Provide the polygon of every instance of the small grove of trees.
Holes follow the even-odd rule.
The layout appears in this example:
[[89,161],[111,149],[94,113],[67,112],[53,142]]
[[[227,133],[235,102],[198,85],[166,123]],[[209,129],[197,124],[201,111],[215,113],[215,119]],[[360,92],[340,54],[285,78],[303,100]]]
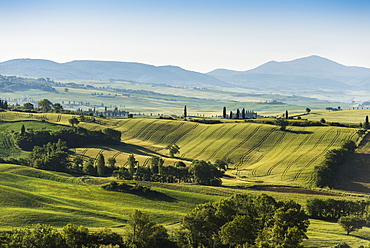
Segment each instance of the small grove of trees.
[[90,232],[88,228],[83,226],[78,226],[74,224],[68,224],[59,231],[49,225],[43,224],[38,224],[25,228],[15,229],[11,232],[2,234],[1,240],[3,245],[5,245],[0,247],[24,247],[61,248],[78,248],[83,247],[90,248],[101,247],[105,245],[111,247],[126,247],[122,236],[108,229],[103,229],[97,232]]
[[[126,163],[128,168],[121,167],[113,172],[113,176],[120,179],[130,180],[160,182],[166,182],[170,183],[181,182],[194,182],[198,184],[218,186],[222,184],[221,178],[223,175],[223,171],[218,169],[216,165],[200,160],[194,160],[190,167],[185,167],[183,163],[177,163],[176,166],[163,166],[164,160],[158,157],[152,157],[147,166],[140,166],[133,155],[130,155]],[[219,162],[223,168],[227,168],[227,164]]]
[[28,160],[28,164],[33,167],[40,169],[57,171],[66,172],[67,168],[70,164],[69,160],[68,149],[65,142],[64,142],[59,139],[57,143],[52,143],[50,142],[45,145],[41,146],[35,146],[32,151],[32,152],[29,156]]
[[326,199],[322,199],[315,198],[307,200],[306,207],[307,212],[311,218],[337,220],[342,217],[352,215],[362,216],[365,218],[369,218],[369,224],[370,222],[370,218],[366,215],[368,209],[370,205],[370,201],[358,201],[340,200],[330,199],[332,198]]
[[114,145],[119,144],[121,137],[121,133],[118,131],[108,128],[107,128],[102,131],[93,131],[85,129],[81,127],[74,128],[65,128],[58,131],[50,132],[52,131],[39,131],[25,132],[25,130],[18,133],[14,133],[14,139],[17,145],[22,149],[28,151],[32,150],[34,146],[41,146],[50,142],[55,143],[60,139],[66,142],[68,148],[81,146],[88,144],[109,144]]
[[224,244],[228,247],[287,247],[302,247],[302,241],[307,238],[306,234],[309,223],[308,217],[300,205],[294,201],[282,202],[277,202],[274,198],[264,194],[258,195],[239,194],[217,201],[199,205],[183,218],[181,226],[183,230],[179,232],[176,238],[184,243],[181,247],[219,247]]
[[350,153],[353,153],[356,148],[356,144],[352,141],[346,141],[341,148],[337,149],[333,149],[327,152],[324,162],[320,165],[315,167],[313,172],[314,176],[313,184],[318,187],[327,187],[325,186],[333,187],[333,179],[339,168],[345,161],[347,157]]

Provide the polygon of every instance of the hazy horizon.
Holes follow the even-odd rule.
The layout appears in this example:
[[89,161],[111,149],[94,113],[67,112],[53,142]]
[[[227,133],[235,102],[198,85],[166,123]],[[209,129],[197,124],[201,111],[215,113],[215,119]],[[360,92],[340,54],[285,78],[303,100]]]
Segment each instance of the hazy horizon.
[[9,1],[0,0],[2,31],[1,35],[0,62],[19,58],[46,59],[61,63],[77,60],[91,60],[133,62],[149,64],[157,66],[168,65],[178,66],[187,70],[202,72],[207,72],[220,68],[242,71],[251,69],[270,61],[288,61],[313,55],[324,57],[344,65],[370,68],[370,34],[367,27],[370,22],[370,1],[319,0],[301,1],[281,0],[257,1],[239,0],[229,1],[213,0],[195,1],[143,0],[111,1],[91,0],[93,1],[77,0],[72,1],[22,0]]

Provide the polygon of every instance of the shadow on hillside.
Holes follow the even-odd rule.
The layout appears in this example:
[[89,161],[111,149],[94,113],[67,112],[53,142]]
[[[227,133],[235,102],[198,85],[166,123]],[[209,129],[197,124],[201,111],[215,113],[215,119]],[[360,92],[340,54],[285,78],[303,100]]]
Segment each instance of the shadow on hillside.
[[311,134],[314,132],[310,131],[301,131],[289,130],[285,130],[285,132],[287,132],[297,134]]
[[139,195],[146,199],[156,201],[174,202],[177,202],[177,199],[167,195],[167,194],[161,192],[155,191],[151,191],[150,193]]
[[337,175],[335,188],[339,188],[344,190],[351,191],[366,193],[370,193],[370,177],[369,179],[370,171],[370,154],[362,153],[355,153],[348,156],[347,160],[339,169],[338,175]]

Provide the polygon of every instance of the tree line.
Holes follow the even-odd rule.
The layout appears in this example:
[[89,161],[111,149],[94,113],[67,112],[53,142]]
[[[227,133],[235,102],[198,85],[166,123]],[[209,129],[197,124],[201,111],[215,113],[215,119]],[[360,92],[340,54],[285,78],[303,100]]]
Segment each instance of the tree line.
[[93,131],[80,127],[67,127],[57,131],[48,131],[44,130],[40,131],[27,131],[23,124],[21,128],[20,132],[15,132],[13,135],[16,144],[22,149],[27,151],[31,151],[34,146],[41,146],[50,142],[55,144],[60,139],[66,142],[67,147],[69,148],[82,146],[88,144],[102,144],[115,145],[119,144],[121,136],[121,132],[110,128],[107,128],[101,131]]
[[370,226],[370,201],[349,201],[347,200],[323,199],[314,198],[307,200],[306,208],[308,215],[312,218],[328,220],[333,220],[337,221],[340,226],[345,230],[347,235],[348,235],[352,232],[362,228],[364,226]]
[[113,176],[119,179],[130,180],[173,183],[178,182],[194,182],[203,185],[207,185],[220,186],[222,183],[221,178],[224,174],[224,170],[219,168],[225,168],[223,160],[219,160],[214,164],[201,160],[193,160],[190,166],[188,167],[181,161],[177,162],[174,166],[163,166],[164,160],[159,157],[152,157],[149,162],[148,166],[140,166],[132,153],[128,158],[126,163],[126,167],[121,167],[113,171],[112,177]]
[[264,248],[277,247],[292,248],[302,247],[302,241],[307,238],[306,232],[309,225],[308,217],[299,204],[293,201],[277,201],[272,197],[264,194],[258,195],[239,194],[216,201],[198,205],[180,221],[180,228],[169,233],[165,227],[152,221],[149,215],[138,210],[133,211],[125,228],[125,235],[122,236],[108,229],[104,229],[94,233],[85,227],[72,224],[65,225],[60,231],[47,225],[41,224],[26,228],[18,229],[0,235],[0,247],[15,248],[15,247],[72,248],[89,247],[87,248],[104,247],[171,248],[230,247],[247,247]]
[[333,187],[334,183],[333,179],[338,171],[340,166],[344,163],[347,157],[351,153],[353,153],[356,148],[356,144],[352,141],[346,141],[341,147],[337,149],[333,149],[327,152],[325,156],[325,159],[321,165],[314,167],[313,176],[313,184],[318,187],[327,187],[325,186]]

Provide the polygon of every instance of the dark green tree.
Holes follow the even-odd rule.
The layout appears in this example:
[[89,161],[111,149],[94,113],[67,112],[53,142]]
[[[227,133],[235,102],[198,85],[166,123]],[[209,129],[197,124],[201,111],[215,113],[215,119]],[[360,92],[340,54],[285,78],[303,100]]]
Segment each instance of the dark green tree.
[[287,109],[285,113],[285,118],[288,119],[289,119],[289,114]]
[[225,105],[223,108],[223,118],[225,119],[227,117],[226,110],[227,112]]
[[110,167],[114,168],[117,161],[116,160],[114,157],[109,157],[107,161],[109,167]]
[[22,123],[20,134],[23,135],[24,135],[26,130],[24,125]]
[[118,142],[120,142],[122,133],[120,131],[109,128],[105,128],[104,130],[103,128],[103,133],[107,135],[109,138]]
[[77,248],[88,247],[89,243],[90,243],[89,236],[89,229],[83,226],[79,226],[74,224],[68,224],[62,228],[61,234],[66,242],[67,246],[71,248]]
[[74,126],[79,124],[79,120],[75,117],[72,118],[68,120],[69,122],[72,126],[73,128]]
[[138,161],[136,161],[134,154],[133,154],[129,155],[129,156],[127,160],[127,163],[129,167],[128,170],[131,177],[132,180],[135,173],[136,167],[138,163]]
[[91,159],[87,161],[86,161],[83,166],[83,172],[86,174],[90,175],[95,176],[97,175],[97,171],[95,167],[94,168],[94,163],[92,159]]
[[341,217],[338,221],[338,224],[345,230],[347,235],[348,235],[352,232],[357,230],[362,229],[362,227],[366,225],[366,221],[358,216],[353,216],[345,216]]
[[281,131],[285,131],[287,126],[289,125],[289,122],[282,118],[277,118],[275,122],[276,125],[279,126]]
[[24,109],[29,110],[33,110],[34,109],[34,105],[31,103],[24,103],[23,106]]
[[245,119],[246,118],[246,114],[245,109],[244,107],[242,110],[242,119]]
[[223,172],[219,170],[215,166],[210,163],[203,160],[193,160],[192,165],[191,163],[190,171],[193,175],[194,180],[197,184],[206,185],[210,185],[219,186],[222,184],[221,177],[223,176]]
[[62,105],[60,103],[56,103],[52,105],[54,110],[56,113],[60,113],[63,109]]
[[237,109],[236,114],[236,119],[239,119],[240,117],[240,111],[241,110]]
[[311,111],[311,109],[310,108],[306,108],[306,112],[308,115]]
[[104,155],[100,153],[97,159],[96,163],[96,167],[98,176],[104,176],[105,174],[105,160]]
[[230,111],[229,118],[232,119],[233,117],[233,113],[234,112]]
[[168,236],[167,230],[161,225],[159,225],[154,222],[150,221],[149,215],[138,210],[135,210],[131,216],[131,220],[129,222],[127,235],[128,237],[127,242],[130,247],[145,248],[149,247],[154,248],[171,247],[175,247],[174,244],[169,241]]
[[5,247],[20,247],[35,248],[39,247],[46,248],[56,248],[54,247],[63,248],[68,248],[67,244],[60,233],[55,229],[48,225],[44,224],[36,224],[31,227],[13,230],[12,234],[8,234],[6,238],[7,239],[7,243]]
[[367,129],[370,127],[369,123],[369,119],[367,115],[365,118],[364,128]]
[[184,115],[183,113],[185,119],[186,117],[187,119],[187,108],[185,104],[184,109]]
[[51,101],[47,99],[42,99],[42,100],[38,102],[38,106],[43,112],[47,112],[51,110],[53,105]]

